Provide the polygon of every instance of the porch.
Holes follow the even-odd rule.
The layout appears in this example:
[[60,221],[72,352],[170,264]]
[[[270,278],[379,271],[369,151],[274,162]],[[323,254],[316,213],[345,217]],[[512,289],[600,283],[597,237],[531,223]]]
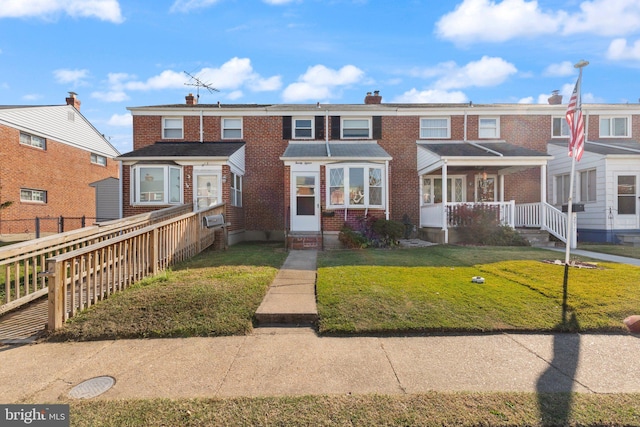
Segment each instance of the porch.
[[[455,229],[461,223],[460,210],[461,206],[470,207],[480,207],[492,211],[496,216],[500,224],[515,228],[539,229],[547,232],[566,244],[567,239],[568,215],[546,202],[516,204],[514,200],[504,202],[456,202],[440,203],[421,206],[420,215],[420,227],[429,240],[438,243],[450,243],[449,237],[450,231]],[[574,216],[570,247],[577,248],[577,229],[575,217],[576,213],[572,213]]]

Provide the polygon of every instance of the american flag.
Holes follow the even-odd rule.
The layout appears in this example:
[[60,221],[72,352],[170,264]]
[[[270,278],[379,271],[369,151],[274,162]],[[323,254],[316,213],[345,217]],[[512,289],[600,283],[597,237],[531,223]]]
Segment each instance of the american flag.
[[579,76],[571,96],[566,113],[566,120],[569,126],[570,136],[568,148],[568,155],[575,158],[576,162],[580,160],[584,151],[584,144],[585,140],[584,135],[584,122],[580,102],[580,78]]

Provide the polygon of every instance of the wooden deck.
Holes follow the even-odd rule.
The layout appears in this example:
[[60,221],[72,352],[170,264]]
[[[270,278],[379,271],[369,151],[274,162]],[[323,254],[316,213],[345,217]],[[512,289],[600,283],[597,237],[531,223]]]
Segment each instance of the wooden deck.
[[14,311],[5,314],[0,317],[0,345],[15,344],[26,344],[34,342],[44,333],[48,318],[47,303],[48,301],[46,297],[32,302]]

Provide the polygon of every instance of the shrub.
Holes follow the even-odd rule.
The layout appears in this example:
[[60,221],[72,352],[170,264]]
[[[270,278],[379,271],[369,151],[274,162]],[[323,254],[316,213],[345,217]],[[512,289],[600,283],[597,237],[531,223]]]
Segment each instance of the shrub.
[[338,237],[340,242],[347,248],[386,247],[391,247],[397,245],[405,230],[405,225],[399,222],[383,219],[381,219],[367,215],[358,218],[358,230],[354,230],[350,225],[345,223],[340,232]]
[[369,245],[367,243],[368,239],[361,233],[352,229],[349,225],[345,224],[340,231],[338,237],[339,241],[347,248],[352,249],[358,249],[367,247]]
[[508,226],[500,224],[499,215],[499,208],[493,206],[479,205],[456,205],[450,208],[449,215],[458,233],[462,243],[498,246],[527,246],[529,243],[512,228]]
[[403,223],[391,220],[379,219],[373,223],[373,230],[378,238],[378,246],[385,247],[395,246],[398,244],[398,240],[405,234],[405,226]]

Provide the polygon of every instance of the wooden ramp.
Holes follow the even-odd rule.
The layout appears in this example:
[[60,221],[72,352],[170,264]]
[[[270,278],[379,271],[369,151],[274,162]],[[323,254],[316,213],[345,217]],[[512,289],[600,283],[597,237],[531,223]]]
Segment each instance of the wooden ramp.
[[0,317],[0,345],[13,344],[26,344],[34,342],[40,336],[45,332],[48,316],[47,305],[48,301],[46,297],[32,302],[14,311],[7,313]]

